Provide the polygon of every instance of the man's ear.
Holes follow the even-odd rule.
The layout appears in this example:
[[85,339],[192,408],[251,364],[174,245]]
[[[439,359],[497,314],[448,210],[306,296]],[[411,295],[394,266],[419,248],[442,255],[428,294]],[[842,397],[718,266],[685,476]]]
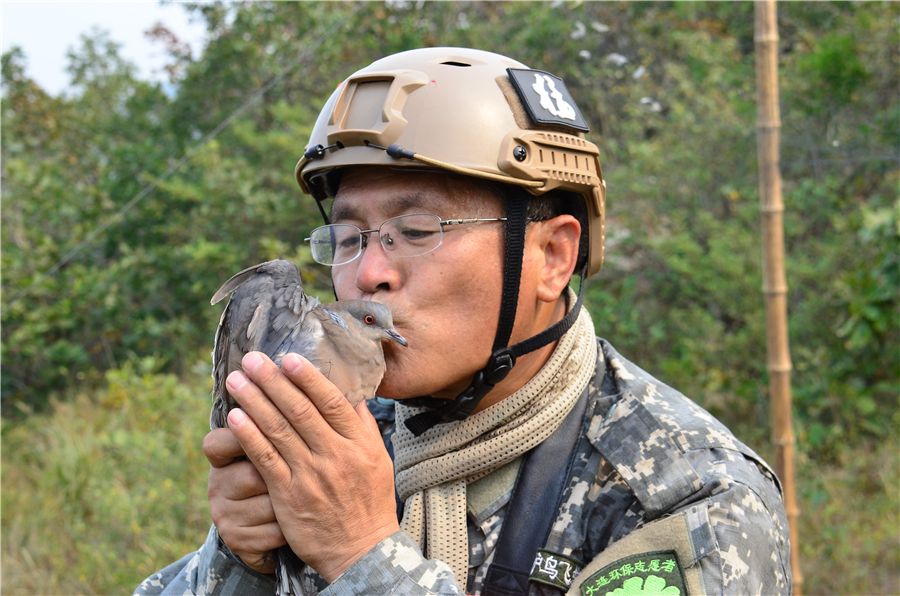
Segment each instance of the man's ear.
[[540,227],[538,236],[543,258],[543,264],[537,289],[537,296],[539,300],[546,302],[555,302],[567,286],[575,268],[578,256],[581,225],[576,218],[570,215],[561,215],[546,221],[539,222],[535,225]]

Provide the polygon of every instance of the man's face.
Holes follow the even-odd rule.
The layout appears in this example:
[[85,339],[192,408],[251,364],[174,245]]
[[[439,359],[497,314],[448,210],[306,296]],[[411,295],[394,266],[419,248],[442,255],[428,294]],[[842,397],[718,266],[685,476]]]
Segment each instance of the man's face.
[[[445,226],[442,245],[432,252],[416,257],[396,257],[384,251],[375,233],[370,235],[368,246],[356,260],[333,268],[333,279],[339,299],[370,299],[387,305],[392,311],[395,327],[409,341],[409,347],[385,345],[387,370],[378,395],[398,399],[427,395],[452,398],[468,386],[474,373],[482,368],[489,357],[498,322],[502,290],[505,226],[504,222],[483,222],[464,225]],[[349,169],[343,176],[332,210],[332,223],[350,223],[362,229],[376,229],[388,218],[411,213],[432,213],[443,219],[504,217],[504,211],[499,200],[487,191],[462,177],[435,173],[413,172],[371,167]]]

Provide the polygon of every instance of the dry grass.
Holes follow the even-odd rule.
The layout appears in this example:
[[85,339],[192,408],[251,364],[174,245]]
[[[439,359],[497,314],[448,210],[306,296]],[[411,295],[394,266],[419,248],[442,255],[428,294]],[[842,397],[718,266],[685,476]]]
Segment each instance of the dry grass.
[[205,489],[208,466],[201,450],[202,438],[208,430],[208,380],[199,375],[185,383],[170,375],[152,374],[153,362],[146,360],[108,374],[106,386],[93,394],[80,394],[65,402],[56,402],[49,413],[3,424],[2,533],[2,594],[129,594],[143,578],[201,545],[210,524]]
[[804,594],[893,595],[900,594],[900,500],[898,496],[898,469],[900,465],[900,444],[895,436],[883,443],[859,445],[845,450],[838,465],[821,466],[807,460],[800,463],[798,477],[802,510],[800,529],[802,570],[805,578]]

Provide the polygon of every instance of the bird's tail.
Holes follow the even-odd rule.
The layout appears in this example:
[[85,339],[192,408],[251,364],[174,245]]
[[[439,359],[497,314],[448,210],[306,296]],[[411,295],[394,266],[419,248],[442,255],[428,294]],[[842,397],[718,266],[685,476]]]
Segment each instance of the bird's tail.
[[275,567],[277,596],[308,596],[303,587],[302,580],[303,575],[306,565],[288,546],[283,546],[275,551]]

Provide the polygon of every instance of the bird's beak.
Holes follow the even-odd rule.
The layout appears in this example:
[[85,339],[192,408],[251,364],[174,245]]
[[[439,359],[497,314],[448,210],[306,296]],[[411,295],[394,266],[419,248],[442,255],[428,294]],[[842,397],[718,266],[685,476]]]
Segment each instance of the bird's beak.
[[389,338],[404,346],[408,346],[407,340],[394,329],[386,329],[385,332],[388,338]]

